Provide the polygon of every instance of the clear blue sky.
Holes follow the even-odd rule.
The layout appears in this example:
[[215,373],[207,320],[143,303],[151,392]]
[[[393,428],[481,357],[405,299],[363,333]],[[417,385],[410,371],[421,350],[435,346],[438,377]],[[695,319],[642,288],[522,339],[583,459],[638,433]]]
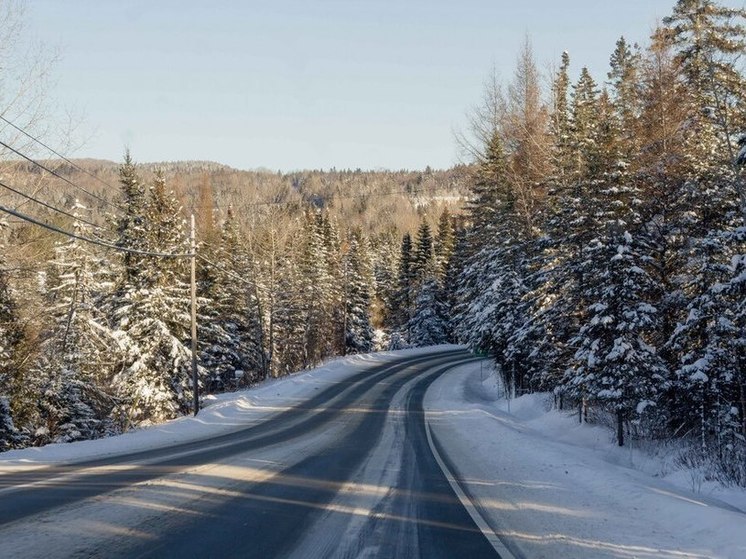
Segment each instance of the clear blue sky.
[[479,100],[483,82],[494,63],[503,78],[510,78],[516,54],[527,32],[531,37],[541,67],[557,62],[562,51],[569,50],[576,70],[587,64],[598,80],[604,79],[608,57],[619,35],[644,43],[657,18],[667,15],[675,0],[564,0],[260,0],[30,0],[28,15],[30,30],[38,39],[62,49],[54,98],[61,105],[82,111],[85,117],[81,132],[90,140],[73,155],[119,160],[127,144],[138,161],[202,159],[225,163],[240,168],[265,167],[284,171],[305,168],[445,168],[459,160],[452,131],[463,127],[467,108]]

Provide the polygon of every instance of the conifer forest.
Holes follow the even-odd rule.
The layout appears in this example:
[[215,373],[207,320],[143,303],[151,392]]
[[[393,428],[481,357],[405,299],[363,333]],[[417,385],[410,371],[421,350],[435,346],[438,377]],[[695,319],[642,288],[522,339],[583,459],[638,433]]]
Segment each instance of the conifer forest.
[[136,150],[118,162],[68,158],[39,146],[34,100],[0,113],[0,450],[103,437],[191,413],[193,392],[190,305],[191,215],[195,218],[198,389],[201,395],[236,389],[311,367],[336,356],[455,342],[493,359],[509,393],[551,392],[556,408],[575,412],[579,421],[605,424],[620,446],[634,440],[683,442],[689,461],[707,460],[716,479],[746,487],[746,74],[746,11],[724,7],[713,0],[678,0],[643,46],[620,39],[610,47],[608,73],[594,76],[567,51],[546,71],[536,62],[529,38],[516,55],[513,76],[487,77],[483,98],[469,110],[469,127],[456,136],[464,162],[452,168],[415,171],[313,170],[292,172],[244,171],[205,161],[138,164]]

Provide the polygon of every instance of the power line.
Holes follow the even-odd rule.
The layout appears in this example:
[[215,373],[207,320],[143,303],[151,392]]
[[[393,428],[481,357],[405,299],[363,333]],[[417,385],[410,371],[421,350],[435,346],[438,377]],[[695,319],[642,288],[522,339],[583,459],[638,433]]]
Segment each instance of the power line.
[[86,194],[104,203],[120,210],[125,211],[124,208],[107,200],[106,199],[91,192],[39,162],[26,155],[1,140],[0,145],[6,148],[27,161],[39,167],[72,186],[80,190]]
[[49,204],[20,191],[0,181],[0,187],[4,188],[26,199],[39,204],[51,210],[93,227],[105,231],[106,229],[92,222]]
[[45,148],[55,155],[63,160],[79,171],[90,176],[105,186],[113,190],[117,189],[112,186],[101,178],[75,163],[39,139],[6,118],[2,115],[0,115],[0,119],[13,128],[23,134],[27,137]]
[[197,254],[196,257],[200,260],[213,267],[223,272],[237,280],[256,289],[257,288],[257,284],[227,269],[222,266],[211,261],[207,258],[200,254]]
[[110,242],[91,238],[64,230],[56,226],[46,223],[4,206],[0,205],[0,211],[1,211],[25,221],[62,235],[117,251],[146,256],[165,258],[191,258],[195,255],[191,253],[170,253],[154,252],[122,247]]

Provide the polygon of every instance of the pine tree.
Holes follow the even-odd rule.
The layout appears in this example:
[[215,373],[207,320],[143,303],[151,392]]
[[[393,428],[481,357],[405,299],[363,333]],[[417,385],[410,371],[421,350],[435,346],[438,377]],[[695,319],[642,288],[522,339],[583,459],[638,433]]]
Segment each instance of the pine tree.
[[413,266],[414,256],[411,236],[408,232],[403,235],[401,245],[400,252],[399,265],[397,277],[397,289],[394,302],[395,306],[392,313],[396,317],[395,321],[398,328],[405,330],[411,317],[411,312],[413,303],[412,294],[414,282],[414,275]]
[[437,235],[434,246],[435,265],[436,275],[438,279],[442,279],[446,272],[448,265],[453,254],[456,242],[452,216],[446,207],[439,217]]
[[[34,374],[40,386],[39,414],[43,427],[37,431],[36,442],[65,442],[95,438],[111,431],[109,416],[116,400],[107,392],[115,366],[111,355],[116,343],[102,311],[102,302],[112,289],[112,279],[108,269],[111,264],[93,251],[90,245],[75,237],[55,247],[55,258],[51,261],[50,318],[53,324],[50,334],[42,343]],[[91,237],[90,226],[77,218],[73,225],[76,234],[83,237]],[[73,215],[80,218],[86,209],[76,202],[72,209]]]
[[417,347],[423,347],[441,344],[447,341],[445,309],[439,298],[439,291],[436,279],[430,274],[424,278],[419,287],[415,298],[414,311],[408,327],[411,344]]
[[556,182],[562,187],[567,187],[574,178],[575,164],[572,143],[572,129],[569,94],[570,84],[569,71],[570,59],[569,55],[566,51],[562,53],[561,65],[554,78],[552,86],[552,94],[553,104],[550,119],[550,134],[553,139],[553,148],[552,152],[555,171],[554,172]]
[[611,99],[614,111],[614,117],[621,131],[620,138],[620,155],[625,169],[628,167],[639,150],[637,128],[637,122],[640,116],[641,110],[640,73],[640,54],[636,45],[631,48],[623,36],[619,38],[610,60],[610,69],[607,75],[612,92]]
[[[122,357],[122,370],[113,379],[114,392],[121,401],[113,413],[123,427],[170,419],[188,411],[191,401],[191,353],[186,344],[190,339],[189,290],[186,284],[184,259],[128,255],[124,257],[125,272],[113,302],[112,318]],[[183,219],[173,195],[167,192],[162,175],[157,176],[145,199],[141,200],[142,188],[131,160],[127,157],[120,173],[128,217],[120,221],[119,246],[169,254],[185,254],[189,250],[183,230]]]
[[671,15],[662,20],[678,50],[677,56],[686,77],[696,104],[703,110],[700,114],[715,128],[711,131],[707,123],[700,121],[696,128],[700,143],[708,143],[706,136],[718,135],[711,140],[716,151],[709,154],[717,159],[727,153],[729,163],[735,159],[737,151],[732,139],[733,133],[742,131],[746,122],[746,82],[738,66],[738,60],[746,51],[746,31],[743,24],[746,19],[746,10],[724,7],[711,0],[678,0]]
[[345,315],[345,353],[366,353],[373,350],[373,331],[370,318],[372,288],[373,280],[367,242],[359,230],[353,232],[350,237],[348,250],[345,256],[344,266],[346,279],[344,293]]
[[609,259],[589,293],[595,298],[589,308],[589,319],[578,332],[578,349],[574,357],[575,365],[568,373],[565,383],[571,395],[578,399],[595,401],[617,414],[617,439],[620,446],[624,444],[623,424],[634,414],[640,414],[650,405],[654,405],[667,377],[666,367],[656,349],[650,342],[651,334],[658,326],[657,310],[650,302],[656,287],[652,279],[640,265],[640,256],[630,234],[626,230],[618,241],[612,236],[607,247],[599,246],[598,253]]
[[[23,403],[20,399],[13,401],[23,390],[22,386],[24,379],[20,374],[18,363],[20,347],[26,335],[17,315],[16,305],[11,293],[6,270],[7,265],[5,259],[3,250],[0,254],[0,451],[19,446],[24,442],[24,438],[14,424],[13,415],[23,412],[19,408]],[[4,223],[0,222],[0,228]],[[16,404],[15,410],[13,404]]]
[[423,220],[418,229],[412,262],[412,274],[416,288],[424,281],[425,277],[434,274],[435,270],[434,251],[434,243],[430,227],[427,221]]

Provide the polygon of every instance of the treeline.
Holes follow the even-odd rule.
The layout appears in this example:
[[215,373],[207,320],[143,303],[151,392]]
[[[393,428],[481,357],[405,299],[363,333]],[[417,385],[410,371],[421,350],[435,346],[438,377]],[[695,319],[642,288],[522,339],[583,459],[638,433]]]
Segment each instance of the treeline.
[[695,439],[703,455],[714,456],[724,477],[746,486],[746,202],[743,171],[746,124],[746,82],[738,64],[746,49],[743,10],[728,9],[708,0],[680,0],[643,49],[620,38],[612,55],[606,80],[599,85],[585,67],[571,84],[569,55],[565,53],[546,93],[528,45],[519,58],[514,80],[505,90],[490,86],[485,105],[475,112],[479,164],[474,178],[468,233],[456,252],[462,264],[451,317],[457,339],[494,356],[508,386],[515,392],[552,390],[560,407],[577,406],[581,420],[597,410],[613,414],[619,445],[628,432],[637,437],[685,437]]
[[[468,194],[470,167],[461,165],[445,170],[340,170],[306,170],[283,173],[264,170],[241,170],[210,162],[186,161],[139,164],[140,174],[149,179],[155,171],[161,172],[186,212],[208,217],[212,211],[222,212],[222,218],[230,205],[234,208],[242,229],[246,231],[270,212],[276,217],[278,205],[289,218],[309,207],[323,210],[348,228],[359,227],[368,235],[387,230],[415,230],[424,215],[438,214],[438,207],[458,205]],[[111,211],[106,202],[117,201],[118,164],[108,161],[83,159],[72,161],[73,165],[61,160],[44,161],[46,165],[100,198],[84,197],[87,205],[96,216]],[[4,161],[3,171],[10,174],[27,190],[35,192],[48,201],[69,205],[82,194],[65,181],[49,179],[49,174],[31,163],[18,161]],[[0,147],[0,157],[5,154]]]
[[[179,177],[135,165],[128,154],[114,181],[118,184],[118,195],[95,199],[108,213],[86,208],[73,197],[62,217],[29,201],[19,207],[77,236],[66,239],[30,223],[4,221],[0,259],[0,449],[93,438],[172,418],[190,412],[192,390],[190,341],[189,230],[182,204],[191,203],[197,215],[198,364],[201,394],[222,391],[310,367],[330,357],[389,347],[389,331],[399,318],[399,231],[382,225],[373,231],[357,226],[340,227],[334,211],[334,195],[319,193],[316,200],[262,205],[256,212],[250,204],[220,205],[214,201],[216,186],[202,175],[187,200],[172,189]],[[405,285],[412,298],[412,316],[406,313],[407,327],[425,327],[434,321],[417,315],[415,288],[442,267],[445,246],[452,237],[452,219],[446,209],[440,217],[439,236],[432,238],[427,217],[421,222],[416,263]],[[434,340],[424,334],[394,338],[397,348],[409,343],[427,345]],[[357,210],[365,217],[388,192],[365,194],[369,208]],[[428,205],[413,209],[436,217],[444,203],[429,198]],[[445,315],[439,315],[438,341],[444,340]],[[336,174],[312,172],[309,177],[328,177]]]

